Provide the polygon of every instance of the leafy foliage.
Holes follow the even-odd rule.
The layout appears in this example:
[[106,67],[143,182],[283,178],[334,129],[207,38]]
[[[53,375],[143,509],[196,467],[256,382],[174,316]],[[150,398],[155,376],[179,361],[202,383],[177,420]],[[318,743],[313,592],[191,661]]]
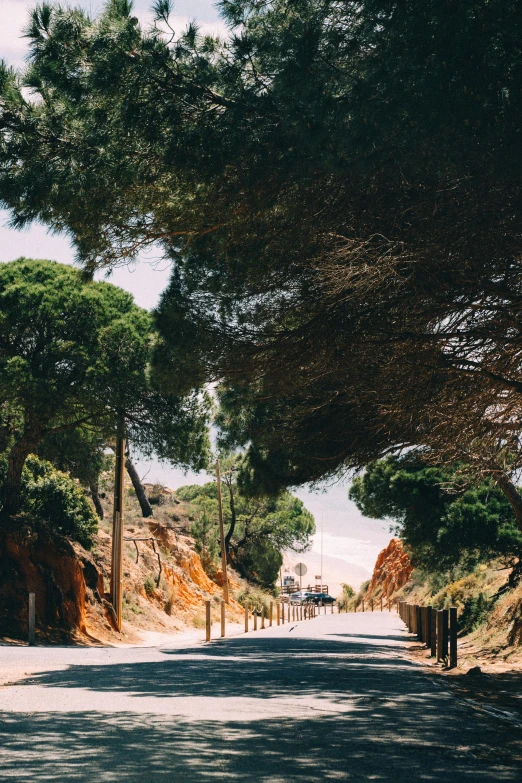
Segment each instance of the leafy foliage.
[[511,505],[492,480],[488,479],[473,484],[458,465],[452,469],[430,466],[419,461],[415,455],[410,454],[400,458],[391,457],[368,465],[364,474],[354,479],[349,495],[364,515],[376,518],[389,518],[397,524],[398,531],[411,552],[414,565],[434,572],[463,567],[466,571],[498,554],[508,559],[521,556],[522,548],[522,534],[516,524]]
[[[22,498],[21,511],[30,513],[47,522],[52,529],[78,542],[87,548],[92,546],[93,538],[98,528],[98,522],[84,493],[71,477],[57,469],[49,462],[30,455],[25,463],[22,475]],[[7,470],[7,457],[4,453],[0,458],[0,482],[4,481]]]
[[[0,265],[0,372],[2,376],[0,399],[5,436],[10,445],[8,469],[4,486],[4,508],[16,511],[23,462],[29,453],[39,448],[82,477],[99,469],[101,457],[99,441],[114,438],[119,416],[125,416],[127,437],[144,453],[154,452],[161,458],[199,469],[205,464],[208,445],[206,429],[208,402],[196,394],[183,398],[159,392],[148,370],[154,334],[150,314],[136,306],[128,293],[110,284],[86,281],[77,269],[49,261],[22,259]],[[67,437],[73,453],[66,457]]]
[[[226,532],[227,547],[230,559],[241,573],[266,588],[273,588],[283,561],[281,551],[288,548],[302,553],[309,545],[309,539],[315,530],[314,519],[299,499],[287,492],[274,497],[265,496],[251,497],[242,492],[234,478],[230,478],[229,482],[223,484],[223,509]],[[213,481],[204,485],[188,485],[177,490],[178,497],[191,504],[197,516],[191,530],[196,539],[198,550],[203,556],[203,562],[215,568],[219,551],[219,540],[217,486]]]
[[[224,377],[226,392],[239,408],[229,445],[250,445],[255,480],[271,490],[369,462],[398,445],[427,445],[450,462],[461,458],[500,478],[522,460],[522,448],[511,427],[519,409],[520,220],[522,159],[520,142],[522,17],[517,0],[409,3],[296,0],[223,0],[220,7],[232,33],[226,42],[201,36],[193,24],[179,36],[159,32],[169,23],[170,2],[157,2],[154,27],[142,31],[129,2],[110,0],[97,18],[64,6],[44,4],[32,13],[28,29],[32,55],[21,77],[5,67],[0,72],[0,196],[19,226],[37,218],[71,233],[87,270],[135,257],[145,245],[159,242],[174,265],[173,277],[156,316],[163,340],[156,350],[158,378],[169,389]],[[41,100],[26,101],[21,86],[30,87]]]

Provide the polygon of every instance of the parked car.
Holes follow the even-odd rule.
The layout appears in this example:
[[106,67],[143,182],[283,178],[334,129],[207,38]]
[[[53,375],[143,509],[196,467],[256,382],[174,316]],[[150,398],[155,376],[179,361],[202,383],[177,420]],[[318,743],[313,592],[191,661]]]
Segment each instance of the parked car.
[[290,594],[290,603],[300,605],[311,601],[314,594],[308,591],[300,591],[295,593]]
[[323,604],[331,604],[335,603],[336,599],[331,596],[327,593],[319,592],[321,593],[309,593],[310,599],[313,603],[318,604],[322,603]]

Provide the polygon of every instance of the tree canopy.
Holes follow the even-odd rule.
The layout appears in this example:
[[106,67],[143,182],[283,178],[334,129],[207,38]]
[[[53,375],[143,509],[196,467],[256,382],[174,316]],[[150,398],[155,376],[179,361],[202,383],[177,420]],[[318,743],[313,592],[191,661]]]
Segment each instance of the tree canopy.
[[159,393],[148,370],[154,335],[150,315],[135,305],[129,294],[111,284],[86,282],[78,271],[67,265],[23,259],[0,265],[0,373],[2,377],[0,412],[3,436],[8,452],[8,467],[4,484],[3,507],[5,513],[18,511],[22,470],[26,457],[42,443],[52,450],[52,439],[82,427],[90,429],[100,437],[114,437],[120,416],[124,416],[127,437],[143,451],[155,451],[159,457],[198,469],[204,465],[207,453],[206,402],[195,395],[186,399]]
[[[224,379],[223,398],[236,408],[225,412],[229,444],[251,444],[252,461],[267,486],[290,485],[364,463],[398,447],[425,444],[439,461],[460,459],[495,477],[511,498],[522,526],[522,508],[507,475],[522,464],[518,427],[520,387],[518,306],[522,291],[520,257],[522,16],[516,0],[413,3],[294,0],[224,0],[220,6],[232,33],[225,42],[201,36],[193,25],[179,37],[168,30],[169,3],[158,0],[154,29],[142,31],[127,0],[110,0],[99,17],[53,5],[40,5],[29,21],[30,61],[21,76],[4,67],[0,80],[0,197],[18,226],[36,218],[71,234],[87,270],[126,261],[150,243],[159,243],[174,263],[173,278],[158,310],[157,323],[163,338],[156,364],[165,388],[179,383],[179,367],[188,370],[185,380]],[[21,86],[31,89],[39,100],[27,100]]]
[[362,475],[355,478],[348,493],[363,514],[370,517],[393,520],[401,537],[411,553],[413,564],[434,572],[460,567],[471,569],[477,564],[499,555],[511,562],[518,560],[522,551],[522,534],[516,524],[512,508],[504,495],[490,478],[474,484],[470,482],[463,466],[444,467],[427,465],[419,461],[413,453],[400,458],[392,457],[369,464]]

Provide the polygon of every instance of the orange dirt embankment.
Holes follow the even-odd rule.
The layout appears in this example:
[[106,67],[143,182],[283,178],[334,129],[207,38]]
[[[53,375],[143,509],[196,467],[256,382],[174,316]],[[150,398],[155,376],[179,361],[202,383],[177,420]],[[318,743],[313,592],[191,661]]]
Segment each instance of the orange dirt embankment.
[[91,556],[79,546],[73,545],[64,537],[55,533],[44,523],[19,517],[11,520],[4,520],[0,532],[0,636],[15,638],[27,638],[28,610],[28,592],[34,592],[36,596],[36,615],[39,626],[48,629],[56,638],[76,632],[86,633],[86,598],[88,592],[102,604],[103,598],[99,591],[103,589],[103,581]]
[[378,556],[370,583],[366,594],[371,595],[377,593],[387,596],[391,595],[406,584],[409,579],[413,569],[408,555],[404,548],[401,540],[392,538],[388,545]]

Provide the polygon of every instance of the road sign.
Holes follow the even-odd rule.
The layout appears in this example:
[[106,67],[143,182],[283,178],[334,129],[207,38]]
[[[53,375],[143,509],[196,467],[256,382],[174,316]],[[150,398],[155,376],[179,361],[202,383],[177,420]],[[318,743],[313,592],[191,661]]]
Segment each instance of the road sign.
[[305,564],[303,563],[299,563],[295,566],[294,571],[297,575],[301,577],[305,575],[307,572],[307,568]]

